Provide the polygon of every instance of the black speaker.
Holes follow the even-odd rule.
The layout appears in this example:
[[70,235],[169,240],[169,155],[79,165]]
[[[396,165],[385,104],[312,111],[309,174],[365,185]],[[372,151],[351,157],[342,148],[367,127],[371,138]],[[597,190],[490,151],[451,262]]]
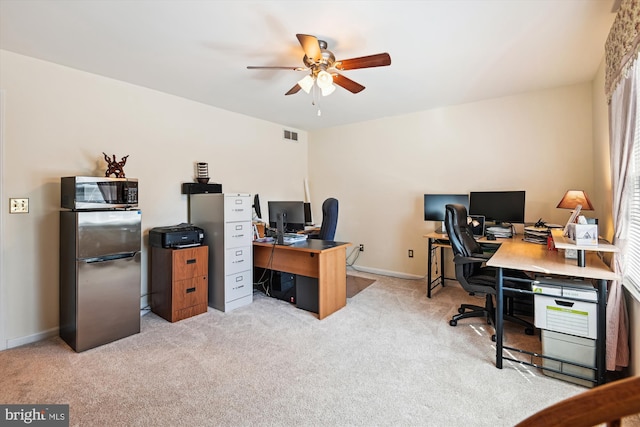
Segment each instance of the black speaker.
[[212,184],[190,183],[182,183],[182,194],[199,194],[218,193],[222,193],[222,188],[221,184],[211,183]]

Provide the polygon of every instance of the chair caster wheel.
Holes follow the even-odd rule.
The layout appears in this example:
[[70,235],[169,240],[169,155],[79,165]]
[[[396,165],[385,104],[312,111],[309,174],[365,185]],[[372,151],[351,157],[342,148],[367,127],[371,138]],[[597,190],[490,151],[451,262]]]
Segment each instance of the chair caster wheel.
[[465,309],[463,308],[458,308],[458,312],[459,314],[463,314],[465,313]]
[[525,334],[530,336],[534,335],[534,330],[531,328],[526,328],[525,330]]
[[497,338],[495,334],[494,333],[491,337],[492,342],[496,342],[497,340]]
[[455,320],[450,320],[449,324],[451,325],[449,326],[455,326],[453,327],[457,326],[457,321]]

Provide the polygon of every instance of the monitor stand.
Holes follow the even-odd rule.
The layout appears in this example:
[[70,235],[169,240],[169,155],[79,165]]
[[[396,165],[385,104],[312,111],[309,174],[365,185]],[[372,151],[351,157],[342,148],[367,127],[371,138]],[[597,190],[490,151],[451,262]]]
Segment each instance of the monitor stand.
[[441,226],[435,230],[436,233],[443,234],[447,234],[445,223],[444,221],[441,221]]
[[280,245],[284,245],[284,222],[283,215],[280,213],[277,214],[276,227],[276,243]]

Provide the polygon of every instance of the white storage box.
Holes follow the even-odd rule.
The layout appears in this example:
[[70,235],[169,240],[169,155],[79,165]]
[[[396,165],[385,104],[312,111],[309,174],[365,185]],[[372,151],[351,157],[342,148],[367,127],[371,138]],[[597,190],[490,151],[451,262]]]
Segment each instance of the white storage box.
[[593,246],[598,246],[598,228],[597,224],[578,224],[572,223],[568,225],[568,234],[567,238],[571,243],[575,243],[576,245]]
[[[597,338],[597,291],[590,284],[586,285],[571,282],[564,284],[562,282],[546,283],[536,281],[531,284],[534,295],[534,325],[539,328],[593,339]],[[593,302],[572,300],[568,298],[577,298],[586,299]]]
[[[543,355],[557,358],[595,368],[595,361],[596,351],[595,340],[546,330],[542,330],[542,351]],[[548,367],[563,372],[591,379],[595,378],[595,371],[582,367],[547,359],[543,359],[543,367]],[[595,383],[577,378],[543,369],[545,375],[564,380],[588,387],[592,387]]]

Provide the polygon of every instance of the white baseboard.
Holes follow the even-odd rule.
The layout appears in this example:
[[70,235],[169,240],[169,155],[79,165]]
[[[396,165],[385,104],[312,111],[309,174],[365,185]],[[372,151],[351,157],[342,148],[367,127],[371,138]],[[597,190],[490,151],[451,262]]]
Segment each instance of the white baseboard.
[[[59,335],[59,327],[55,327],[48,330],[27,336],[6,340],[6,348],[0,348],[0,351],[7,349],[18,347],[24,345],[33,343]],[[140,317],[144,316],[150,312],[150,309],[140,309]]]
[[397,278],[413,280],[418,279],[424,278],[423,276],[404,273],[386,270],[359,266],[355,267],[351,266],[347,267],[347,271],[351,270],[370,273]]
[[59,328],[55,327],[48,330],[27,336],[17,338],[13,339],[8,339],[6,342],[7,346],[5,347],[8,349],[18,347],[26,344],[30,344],[36,342],[53,337],[60,335],[59,334]]

